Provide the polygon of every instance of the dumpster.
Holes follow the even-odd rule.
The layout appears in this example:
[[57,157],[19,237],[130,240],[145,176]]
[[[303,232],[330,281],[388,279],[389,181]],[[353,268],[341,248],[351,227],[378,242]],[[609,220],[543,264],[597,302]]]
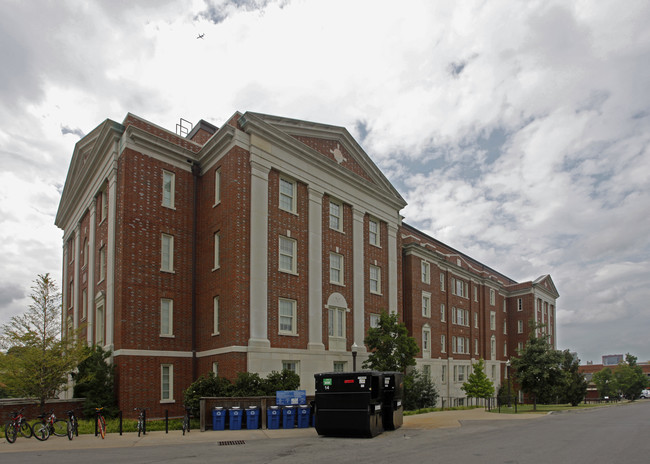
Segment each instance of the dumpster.
[[382,408],[382,425],[385,430],[395,430],[403,425],[403,374],[399,372],[382,372],[382,396],[381,400]]
[[213,430],[225,430],[225,423],[226,411],[221,407],[215,407],[212,412],[213,426]]
[[315,425],[318,435],[352,437],[373,437],[383,432],[381,399],[382,383],[383,378],[380,372],[374,371],[337,373],[336,372],[315,374]]
[[230,430],[241,430],[243,411],[238,407],[231,407],[228,412],[229,418],[229,422]]
[[277,406],[270,406],[267,410],[267,429],[279,429],[280,423],[281,409]]
[[283,429],[291,429],[295,427],[295,418],[296,410],[293,405],[288,405],[283,407],[282,411],[283,423]]
[[246,429],[257,429],[259,426],[259,420],[260,412],[258,406],[250,406],[245,410],[246,418]]
[[299,405],[296,412],[297,428],[307,428],[310,426],[311,410],[310,405]]

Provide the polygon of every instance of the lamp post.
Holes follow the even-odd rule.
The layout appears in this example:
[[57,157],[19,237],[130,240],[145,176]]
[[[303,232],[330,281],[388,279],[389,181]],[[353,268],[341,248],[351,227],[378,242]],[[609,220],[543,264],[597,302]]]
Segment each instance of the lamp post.
[[356,372],[357,368],[356,367],[356,362],[358,346],[357,347],[356,343],[352,343],[354,344],[351,346],[352,357],[353,363],[353,372]]
[[506,365],[506,375],[508,391],[508,405],[509,409],[511,407],[510,386],[510,360],[507,360]]

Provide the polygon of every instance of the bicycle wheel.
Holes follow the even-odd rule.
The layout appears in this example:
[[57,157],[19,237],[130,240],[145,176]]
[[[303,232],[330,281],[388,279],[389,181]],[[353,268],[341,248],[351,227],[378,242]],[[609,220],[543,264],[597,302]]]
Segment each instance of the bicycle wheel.
[[40,424],[35,424],[33,433],[35,438],[40,441],[44,441],[48,439],[50,435],[50,429],[48,424],[44,423],[38,423]]
[[67,434],[67,421],[66,421],[62,419],[56,419],[52,427],[52,431],[55,436],[61,437],[65,437]]
[[138,437],[140,437],[143,430],[142,420],[140,419],[139,418],[137,425],[137,429]]
[[66,433],[69,440],[72,440],[74,435],[73,424],[72,426],[72,421],[68,421],[67,424],[66,429]]
[[186,421],[184,418],[182,425],[182,432],[184,436],[186,431],[187,425]]
[[28,438],[32,437],[33,433],[32,427],[31,426],[27,421],[23,420],[20,425],[19,432],[23,437]]
[[105,420],[103,416],[99,416],[97,419],[98,426],[98,430],[103,440],[105,437],[106,432],[105,425]]
[[13,422],[8,422],[5,427],[5,436],[8,443],[14,443],[16,440],[18,432]]

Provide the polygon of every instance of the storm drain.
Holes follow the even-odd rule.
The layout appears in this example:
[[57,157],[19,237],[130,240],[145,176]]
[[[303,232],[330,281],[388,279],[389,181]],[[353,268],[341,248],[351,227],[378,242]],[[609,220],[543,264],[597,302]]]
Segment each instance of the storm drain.
[[237,445],[241,445],[245,444],[245,441],[243,440],[233,440],[231,441],[219,441],[218,444],[220,446]]

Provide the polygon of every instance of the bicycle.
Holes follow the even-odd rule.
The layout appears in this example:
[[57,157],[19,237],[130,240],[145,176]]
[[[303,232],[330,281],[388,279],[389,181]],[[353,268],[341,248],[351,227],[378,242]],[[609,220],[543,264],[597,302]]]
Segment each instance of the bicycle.
[[150,408],[134,408],[134,410],[139,411],[140,411],[138,418],[137,427],[138,436],[139,438],[141,434],[146,435],[146,412],[144,412]]
[[40,441],[44,441],[48,439],[50,435],[53,435],[63,437],[67,435],[67,422],[61,419],[57,419],[52,409],[49,413],[43,414],[37,416],[42,422],[33,426],[33,433],[36,439]]
[[106,430],[106,428],[105,419],[101,413],[101,410],[105,408],[101,407],[99,408],[95,408],[96,412],[97,419],[96,420],[96,429],[95,435],[96,437],[98,433],[100,434],[103,440],[105,438]]
[[68,414],[67,429],[67,435],[69,440],[72,440],[74,436],[78,436],[78,421],[74,413],[74,410],[69,410],[65,412]]
[[29,439],[33,434],[32,428],[26,420],[23,414],[24,408],[17,411],[12,412],[11,416],[12,416],[5,426],[5,436],[8,443],[14,443],[18,435],[19,434]]
[[190,431],[190,411],[191,409],[186,406],[184,406],[185,410],[185,416],[184,414],[182,425],[182,430],[184,436],[185,432],[189,433]]

